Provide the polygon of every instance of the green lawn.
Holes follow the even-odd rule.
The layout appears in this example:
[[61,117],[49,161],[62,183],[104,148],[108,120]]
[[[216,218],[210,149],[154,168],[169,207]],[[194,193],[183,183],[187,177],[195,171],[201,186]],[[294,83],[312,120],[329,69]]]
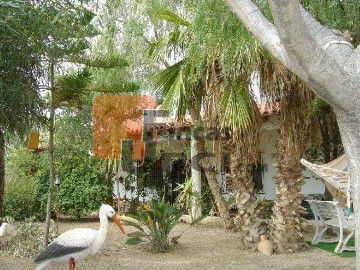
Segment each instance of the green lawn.
[[[337,243],[319,243],[315,245],[312,245],[311,242],[307,242],[310,246],[317,247],[337,255],[341,257],[355,257],[356,255],[355,251],[344,251],[341,253],[334,253],[334,250],[337,245]],[[354,246],[354,240],[350,240],[348,243],[349,246]]]

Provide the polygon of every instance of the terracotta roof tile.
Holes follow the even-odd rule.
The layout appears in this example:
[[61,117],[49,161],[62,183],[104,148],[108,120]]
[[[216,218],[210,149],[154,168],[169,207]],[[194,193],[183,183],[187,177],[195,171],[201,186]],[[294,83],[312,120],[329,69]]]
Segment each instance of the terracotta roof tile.
[[278,103],[273,104],[269,103],[264,103],[259,105],[259,108],[261,116],[268,116],[274,114],[279,114],[280,110],[280,107]]

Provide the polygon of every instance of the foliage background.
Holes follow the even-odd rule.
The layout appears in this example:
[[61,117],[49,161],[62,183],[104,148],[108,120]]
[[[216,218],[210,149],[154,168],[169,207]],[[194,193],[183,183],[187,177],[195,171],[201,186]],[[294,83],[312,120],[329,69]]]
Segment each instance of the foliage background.
[[[102,203],[109,203],[112,197],[112,185],[106,179],[106,167],[104,163],[92,157],[90,153],[91,145],[91,114],[89,113],[90,107],[87,107],[82,110],[72,109],[63,110],[56,124],[56,170],[60,177],[61,183],[59,187],[59,204],[57,204],[57,198],[55,195],[55,202],[53,206],[53,212],[58,208],[61,214],[67,215],[78,218],[82,215],[90,213],[97,210]],[[11,216],[18,220],[22,220],[32,217],[43,219],[45,214],[49,181],[49,176],[47,160],[47,151],[36,153],[24,148],[18,148],[8,148],[7,163],[7,169],[5,191],[5,216]]]

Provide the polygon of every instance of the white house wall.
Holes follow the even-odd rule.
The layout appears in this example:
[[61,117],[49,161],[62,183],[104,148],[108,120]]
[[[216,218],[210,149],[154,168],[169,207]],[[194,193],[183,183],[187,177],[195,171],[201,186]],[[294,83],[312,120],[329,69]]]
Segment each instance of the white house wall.
[[[260,194],[259,196],[265,199],[272,200],[275,198],[275,187],[274,178],[276,175],[276,168],[275,166],[277,161],[276,159],[277,147],[276,149],[278,134],[278,124],[277,115],[271,115],[266,123],[264,123],[261,133],[260,142],[260,150],[262,154],[263,163],[265,167],[263,182],[264,188],[264,194]],[[307,169],[303,171],[304,177],[308,177],[305,182],[301,189],[301,192],[305,197],[312,194],[324,194],[325,186],[322,180],[315,178],[312,172]]]
[[[260,139],[260,149],[264,167],[263,182],[263,192],[259,196],[264,199],[273,200],[275,199],[275,187],[274,178],[276,175],[276,161],[277,147],[276,149],[278,135],[279,121],[277,115],[270,115],[268,121],[263,124]],[[185,139],[179,139],[179,137],[172,136],[171,138],[161,138],[161,149],[164,150],[164,158],[162,165],[164,172],[170,168],[171,160],[179,158],[185,158],[182,154],[190,144],[189,140]],[[305,182],[301,189],[301,192],[305,197],[314,194],[324,194],[325,186],[321,179],[315,177],[312,172],[307,169],[303,171],[303,175],[308,178]],[[155,160],[159,154],[156,150],[157,142],[151,142],[145,144],[145,155]],[[226,185],[226,183],[222,183],[222,181],[225,177],[220,170],[221,166],[218,166],[219,172],[217,178],[220,185]],[[130,194],[120,189],[121,197],[125,196],[130,199],[132,197],[137,194]],[[223,194],[226,198],[230,196],[229,194]],[[145,201],[149,199],[144,197]]]
[[273,177],[277,176],[276,175],[276,167],[275,169],[276,161],[276,152],[277,154],[276,144],[278,132],[275,128],[270,130],[262,130],[261,135],[260,145],[260,149],[264,167],[263,182],[263,188],[264,194],[259,194],[259,196],[265,199],[272,200],[275,198],[275,185]]

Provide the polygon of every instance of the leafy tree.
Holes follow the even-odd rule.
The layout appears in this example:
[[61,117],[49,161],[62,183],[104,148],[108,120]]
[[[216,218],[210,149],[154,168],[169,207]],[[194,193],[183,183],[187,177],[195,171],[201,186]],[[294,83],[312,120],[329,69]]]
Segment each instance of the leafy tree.
[[37,26],[34,22],[36,16],[33,11],[32,7],[28,2],[13,0],[15,1],[0,1],[0,37],[2,41],[0,47],[0,91],[1,95],[0,104],[0,217],[3,217],[3,206],[5,165],[4,161],[5,145],[5,137],[10,137],[15,134],[22,136],[26,134],[30,126],[36,121],[41,109],[41,103],[39,95],[39,88],[36,79],[41,76],[41,59],[38,50],[37,36],[31,35]]
[[310,12],[321,24],[331,27],[334,34],[341,35],[355,46],[359,45],[360,41],[360,27],[359,23],[360,18],[359,9],[359,4],[357,0],[339,1],[336,0],[332,1],[320,1],[318,0],[314,1],[304,0],[300,1],[304,8]]
[[111,199],[112,189],[112,185],[105,178],[105,164],[91,155],[91,102],[92,98],[90,96],[85,99],[81,110],[74,108],[66,108],[62,113],[61,117],[56,122],[56,133],[55,140],[57,152],[56,151],[57,158],[55,162],[57,170],[61,179],[61,184],[59,187],[59,203],[58,208],[63,214],[67,214],[78,217],[83,214],[97,210],[101,203],[107,202]]
[[[40,62],[38,69],[42,70],[41,75],[33,79],[44,84],[50,91],[50,95],[48,100],[49,104],[49,142],[48,148],[49,158],[50,183],[49,188],[45,235],[44,244],[47,245],[49,227],[50,221],[51,205],[54,181],[54,150],[53,135],[54,129],[55,109],[65,101],[60,99],[69,97],[66,95],[61,97],[59,87],[55,87],[55,77],[56,67],[61,67],[57,64],[71,60],[71,57],[78,57],[84,55],[89,47],[89,43],[86,38],[93,36],[97,34],[94,27],[89,23],[95,15],[83,6],[79,6],[73,1],[39,1],[35,3],[31,1],[23,1],[24,12],[32,14],[30,21],[19,26],[29,30],[29,44],[34,43],[35,54],[38,58]],[[28,25],[32,25],[31,29],[27,29]],[[74,92],[81,89],[73,88]],[[16,39],[13,46],[17,46]],[[77,95],[71,94],[72,98]],[[70,80],[64,80],[69,83]],[[61,80],[57,83],[61,84]]]

